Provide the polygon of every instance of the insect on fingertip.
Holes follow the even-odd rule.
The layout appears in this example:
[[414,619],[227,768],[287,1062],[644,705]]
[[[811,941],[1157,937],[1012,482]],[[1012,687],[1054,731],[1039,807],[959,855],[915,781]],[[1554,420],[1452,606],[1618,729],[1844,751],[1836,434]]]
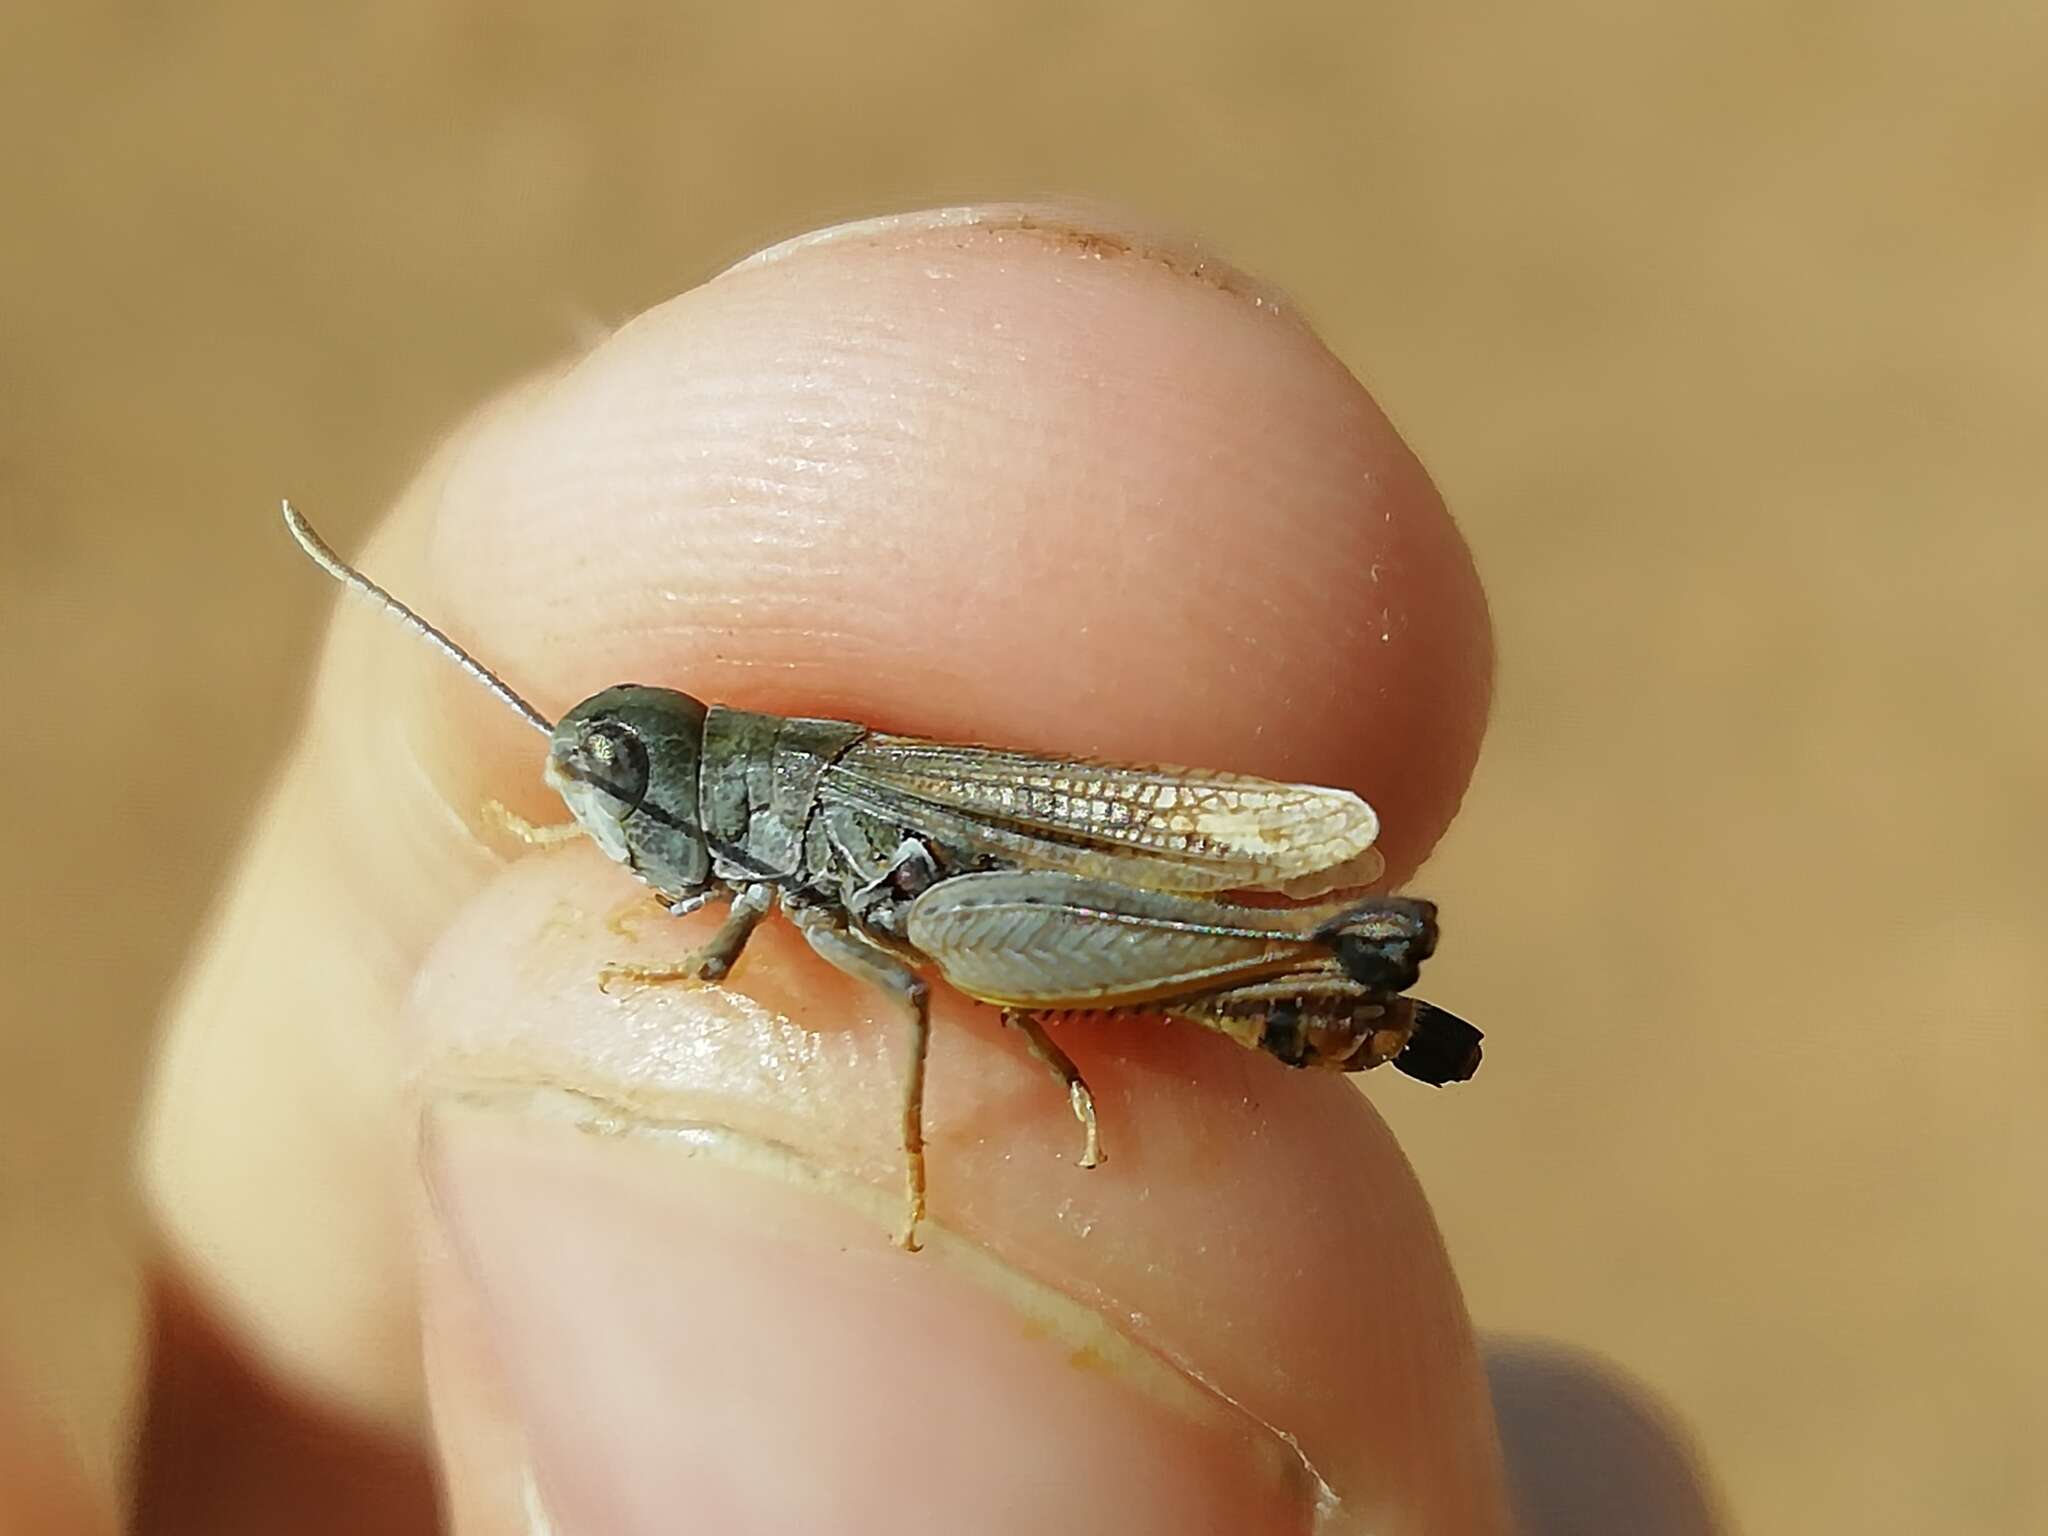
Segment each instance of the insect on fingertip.
[[854,721],[784,717],[706,703],[671,688],[625,682],[597,691],[553,723],[454,640],[339,556],[287,498],[279,504],[288,531],[309,560],[432,646],[550,741],[543,777],[570,809],[569,823],[535,826],[493,801],[485,821],[535,846],[582,834],[640,878],[675,917],[723,901],[727,915],[707,944],[679,964],[606,964],[595,979],[602,995],[724,981],[762,921],[779,909],[823,960],[893,996],[909,1029],[899,1127],[906,1198],[896,1243],[914,1253],[926,1207],[924,1089],[929,1032],[927,967],[963,994],[994,1004],[1061,1085],[1081,1129],[1080,1168],[1105,1162],[1093,1092],[1040,1016],[1145,1007],[1220,1032],[1293,1068],[1356,1072],[1393,1060],[1400,1072],[1435,1087],[1471,1078],[1481,1062],[1481,1032],[1455,1014],[1405,996],[1438,943],[1435,905],[1413,897],[1362,893],[1383,873],[1373,809],[1351,792],[1175,766],[1116,764],[888,735]]

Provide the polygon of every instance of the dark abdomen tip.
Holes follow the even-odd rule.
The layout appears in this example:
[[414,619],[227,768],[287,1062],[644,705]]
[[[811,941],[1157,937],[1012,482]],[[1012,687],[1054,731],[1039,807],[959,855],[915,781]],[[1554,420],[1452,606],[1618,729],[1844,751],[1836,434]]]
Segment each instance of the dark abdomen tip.
[[1394,1059],[1394,1065],[1403,1073],[1434,1086],[1468,1080],[1477,1072],[1482,1056],[1482,1032],[1456,1015],[1427,1002],[1415,1000],[1413,1030],[1406,1045]]

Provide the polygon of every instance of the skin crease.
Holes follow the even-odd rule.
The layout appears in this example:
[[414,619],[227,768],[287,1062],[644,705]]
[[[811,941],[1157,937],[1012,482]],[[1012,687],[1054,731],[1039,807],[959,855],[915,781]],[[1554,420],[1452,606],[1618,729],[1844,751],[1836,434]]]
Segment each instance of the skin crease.
[[[1492,652],[1473,566],[1422,472],[1354,381],[1294,319],[1141,246],[998,220],[856,233],[731,273],[638,319],[570,368],[497,404],[444,450],[360,559],[553,714],[614,680],[662,682],[752,708],[847,717],[929,736],[1239,770],[1357,788],[1380,810],[1393,876],[1410,872],[1453,814],[1483,731]],[[674,1256],[639,1154],[607,1172],[577,1156],[552,1207],[515,1129],[420,1143],[421,1109],[465,1083],[546,1080],[710,1114],[889,1192],[898,1040],[886,1004],[817,963],[777,921],[733,981],[764,1007],[735,1021],[720,993],[605,999],[591,978],[604,959],[678,954],[711,915],[621,937],[607,925],[635,887],[582,848],[502,866],[475,813],[488,795],[550,820],[535,736],[390,624],[356,605],[337,624],[307,727],[174,1018],[145,1143],[145,1181],[175,1262],[263,1366],[338,1413],[408,1432],[421,1421],[419,1313],[458,1529],[517,1529],[528,1465],[564,1448],[535,1403],[539,1302],[589,1278],[531,1266],[520,1251],[601,1253],[646,1231],[645,1263]],[[939,988],[932,1083],[934,1221],[1017,1274],[1077,1300],[1290,1432],[1339,1493],[1397,1529],[1488,1532],[1505,1527],[1491,1419],[1471,1334],[1425,1203],[1390,1136],[1346,1081],[1290,1071],[1198,1031],[1127,1020],[1060,1031],[1103,1099],[1107,1168],[1073,1170],[1075,1129],[1051,1083],[992,1018]],[[880,1252],[889,1281],[976,1316],[982,1294],[940,1265]],[[1035,1376],[986,1428],[987,1459],[1063,1389]],[[804,1072],[728,1068],[789,1025],[813,1042]],[[1209,1464],[1214,1431],[1187,1423],[1150,1443],[1158,1468]],[[654,1485],[572,1529],[625,1529],[689,1487]],[[1085,1464],[1077,1499],[1108,1511],[1127,1493],[1113,1456]],[[620,1220],[579,1248],[547,1232],[615,1201]],[[787,1239],[740,1229],[724,1239],[737,1266]],[[1299,1506],[1274,1499],[1271,1529],[1303,1529]],[[1058,1212],[1076,1199],[1095,1211],[1091,1238]],[[647,1051],[632,1063],[616,1054],[622,1020]],[[1009,1348],[986,1318],[959,1338]]]

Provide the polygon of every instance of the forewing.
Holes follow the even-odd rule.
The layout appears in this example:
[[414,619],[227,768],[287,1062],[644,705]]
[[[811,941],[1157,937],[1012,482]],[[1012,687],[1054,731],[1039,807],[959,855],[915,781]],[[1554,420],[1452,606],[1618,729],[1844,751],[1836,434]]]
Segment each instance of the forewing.
[[1099,763],[885,736],[868,736],[836,761],[825,776],[820,794],[973,853],[993,855],[1023,867],[1064,870],[1174,891],[1281,888],[1298,895],[1371,882],[1379,865],[1370,851],[1379,827],[1370,805],[1348,791],[1201,770]]

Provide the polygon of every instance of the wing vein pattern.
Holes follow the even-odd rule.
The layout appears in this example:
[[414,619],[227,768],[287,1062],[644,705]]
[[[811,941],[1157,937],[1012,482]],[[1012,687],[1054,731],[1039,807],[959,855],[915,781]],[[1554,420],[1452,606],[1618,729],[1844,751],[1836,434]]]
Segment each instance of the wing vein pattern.
[[1129,880],[1155,889],[1181,891],[1280,888],[1327,871],[1361,865],[1378,834],[1377,818],[1364,800],[1347,791],[1202,770],[1100,763],[878,735],[865,738],[835,762],[821,786],[821,797],[930,833],[943,842],[1020,865]]

